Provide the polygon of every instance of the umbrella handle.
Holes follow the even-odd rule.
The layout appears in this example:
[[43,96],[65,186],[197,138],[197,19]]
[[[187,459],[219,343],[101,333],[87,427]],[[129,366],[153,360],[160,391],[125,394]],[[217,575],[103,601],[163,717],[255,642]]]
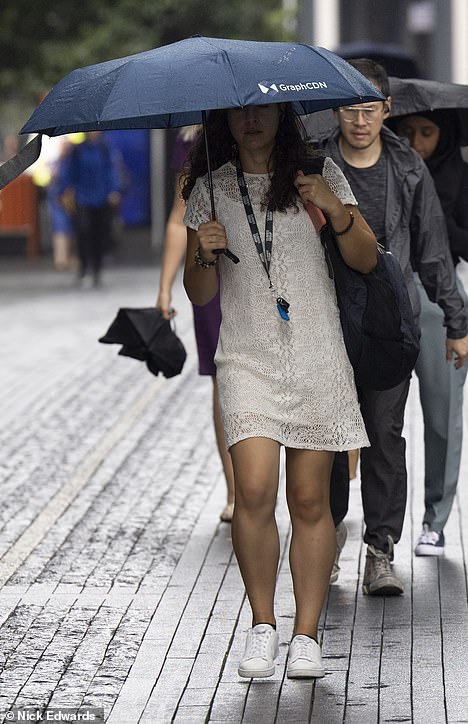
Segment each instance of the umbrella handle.
[[228,249],[217,249],[212,252],[213,253],[218,255],[223,254],[228,258],[235,264],[239,263],[240,259]]
[[[211,168],[209,148],[206,124],[206,111],[203,109],[202,114],[203,129],[207,162],[207,172],[209,189],[211,210],[211,220],[216,221],[216,214],[214,194],[212,174]],[[235,264],[239,263],[240,259],[228,249],[213,250],[215,254],[224,254]]]

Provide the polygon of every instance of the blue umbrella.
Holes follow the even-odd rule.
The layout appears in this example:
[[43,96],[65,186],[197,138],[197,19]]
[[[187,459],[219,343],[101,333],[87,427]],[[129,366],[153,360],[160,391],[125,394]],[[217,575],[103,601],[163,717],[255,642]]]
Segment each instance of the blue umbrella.
[[331,107],[384,99],[373,85],[345,61],[330,51],[303,44],[217,39],[195,36],[163,47],[75,70],[62,79],[43,100],[22,129],[20,133],[45,133],[52,136],[79,131],[146,128],[165,128],[196,124],[203,121],[202,111],[291,101],[297,114],[306,114]]
[[382,94],[362,75],[345,61],[328,50],[298,43],[246,41],[195,36],[175,43],[137,54],[78,69],[65,76],[48,94],[21,130],[22,134],[34,132],[54,136],[79,131],[178,127],[204,123],[212,213],[212,218],[216,218],[207,140],[204,119],[210,110],[285,102],[292,102],[295,112],[302,115],[328,108],[383,99]]

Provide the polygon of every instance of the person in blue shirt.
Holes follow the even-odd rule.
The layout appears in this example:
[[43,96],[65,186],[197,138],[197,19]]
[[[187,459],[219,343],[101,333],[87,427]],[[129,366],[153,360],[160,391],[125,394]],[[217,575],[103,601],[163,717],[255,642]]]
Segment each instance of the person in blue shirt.
[[103,255],[105,250],[110,244],[112,211],[119,204],[121,184],[118,161],[100,131],[87,132],[85,141],[74,147],[70,155],[65,159],[60,176],[60,192],[63,199],[67,199],[70,207],[70,196],[74,213],[79,259],[79,281],[83,280],[88,273],[92,273],[94,286],[100,285]]

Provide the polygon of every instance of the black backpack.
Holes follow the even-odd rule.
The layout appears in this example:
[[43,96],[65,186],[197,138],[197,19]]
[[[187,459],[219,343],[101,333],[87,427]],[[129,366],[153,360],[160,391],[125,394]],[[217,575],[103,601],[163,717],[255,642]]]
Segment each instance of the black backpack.
[[[419,334],[401,267],[392,253],[377,245],[377,265],[371,273],[364,274],[354,270],[345,263],[339,250],[331,225],[328,221],[321,229],[320,234],[330,275],[334,280],[345,346],[354,371],[356,386],[366,389],[383,390],[394,388],[409,376],[416,362],[419,351]],[[302,170],[306,173],[322,173],[325,158],[318,155],[308,159]]]

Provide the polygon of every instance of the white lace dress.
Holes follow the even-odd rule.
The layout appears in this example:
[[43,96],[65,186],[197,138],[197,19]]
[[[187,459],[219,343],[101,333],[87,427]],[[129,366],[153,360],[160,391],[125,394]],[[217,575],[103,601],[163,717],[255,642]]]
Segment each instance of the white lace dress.
[[[238,186],[235,167],[228,162],[213,173],[214,190],[218,220],[225,226],[230,249],[241,259],[237,265],[224,256],[220,256],[220,275],[222,322],[215,360],[222,415],[228,447],[249,437],[268,437],[287,447],[339,451],[368,446],[368,440],[358,404],[352,369],[345,350],[333,281],[329,277],[320,240],[302,204],[299,211],[275,212],[270,276],[277,291],[276,296],[272,291],[252,238]],[[198,180],[189,198],[184,223],[194,229],[211,218],[207,181],[205,177]],[[244,173],[262,241],[264,238],[265,214],[260,205],[270,178],[266,175]],[[344,176],[331,159],[326,158],[322,175],[343,203],[357,204]],[[279,293],[290,303],[290,321],[281,320],[276,307],[276,297]]]

